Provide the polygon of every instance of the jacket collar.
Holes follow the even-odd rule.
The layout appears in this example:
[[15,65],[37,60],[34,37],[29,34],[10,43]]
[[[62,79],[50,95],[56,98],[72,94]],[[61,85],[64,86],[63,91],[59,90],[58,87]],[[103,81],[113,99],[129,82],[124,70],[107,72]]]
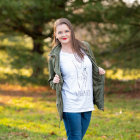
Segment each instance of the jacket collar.
[[50,55],[57,55],[60,51],[62,46],[60,45],[62,44],[59,44],[57,45],[51,50]]
[[[51,51],[50,53],[51,57],[53,55],[58,55],[60,52],[62,47],[60,43],[54,47]],[[89,54],[89,53],[87,49],[85,47],[81,46],[81,47],[88,56]]]

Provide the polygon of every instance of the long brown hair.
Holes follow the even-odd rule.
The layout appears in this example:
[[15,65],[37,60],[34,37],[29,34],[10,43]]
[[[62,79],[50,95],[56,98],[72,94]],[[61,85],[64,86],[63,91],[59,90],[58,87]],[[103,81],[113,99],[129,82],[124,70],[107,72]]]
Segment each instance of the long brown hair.
[[71,31],[72,46],[72,49],[74,53],[76,53],[77,56],[76,57],[77,59],[79,57],[77,57],[78,55],[82,60],[84,58],[84,54],[81,50],[81,46],[86,47],[84,48],[88,48],[83,44],[85,43],[83,43],[79,40],[75,38],[75,36],[73,28],[71,23],[68,19],[64,18],[60,18],[56,20],[54,24],[54,29],[53,38],[53,42],[52,43],[53,47],[58,46],[56,45],[61,44],[59,40],[55,38],[57,37],[55,36],[56,32],[56,28],[58,25],[65,24],[68,26]]

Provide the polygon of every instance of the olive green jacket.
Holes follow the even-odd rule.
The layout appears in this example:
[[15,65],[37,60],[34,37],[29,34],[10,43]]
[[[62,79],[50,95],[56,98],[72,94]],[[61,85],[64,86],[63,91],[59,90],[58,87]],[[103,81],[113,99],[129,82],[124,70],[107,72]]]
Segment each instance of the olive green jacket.
[[[60,122],[63,118],[63,103],[61,90],[63,83],[63,78],[60,70],[59,55],[61,48],[61,44],[60,44],[53,48],[49,55],[50,56],[49,61],[49,80],[48,80],[52,89],[56,90],[56,97],[57,95],[56,103],[58,112],[60,117]],[[93,86],[93,95],[94,99],[93,103],[97,105],[98,109],[103,110],[104,110],[104,75],[99,75],[99,70],[95,59],[91,49],[88,43],[84,41],[85,46],[87,46],[87,50],[85,47],[82,47],[82,48],[89,58],[91,60],[92,64],[92,68]],[[55,75],[56,73],[59,76],[60,80],[60,82],[56,84],[57,83],[53,83],[53,79]]]

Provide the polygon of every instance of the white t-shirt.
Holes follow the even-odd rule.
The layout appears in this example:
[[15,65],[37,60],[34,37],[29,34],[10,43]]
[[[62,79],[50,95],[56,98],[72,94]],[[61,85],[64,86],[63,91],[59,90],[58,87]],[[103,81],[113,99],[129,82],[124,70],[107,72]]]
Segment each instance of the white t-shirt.
[[74,54],[69,53],[65,52],[64,53],[61,49],[60,54],[60,68],[64,82],[63,83],[62,89],[63,107],[63,112],[83,112],[90,111],[94,110],[93,97],[93,90],[92,73],[92,64],[90,60],[86,54],[84,55],[84,59],[82,62],[78,62],[74,55]]

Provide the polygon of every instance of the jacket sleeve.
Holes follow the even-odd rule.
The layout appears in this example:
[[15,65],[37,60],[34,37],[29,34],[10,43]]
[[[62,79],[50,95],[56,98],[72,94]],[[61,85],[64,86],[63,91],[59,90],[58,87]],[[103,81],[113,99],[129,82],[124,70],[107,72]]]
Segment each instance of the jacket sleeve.
[[48,63],[49,73],[49,77],[48,82],[50,83],[50,87],[53,89],[55,89],[56,84],[54,82],[53,84],[53,79],[55,75],[53,61],[52,56],[50,56],[49,59]]

